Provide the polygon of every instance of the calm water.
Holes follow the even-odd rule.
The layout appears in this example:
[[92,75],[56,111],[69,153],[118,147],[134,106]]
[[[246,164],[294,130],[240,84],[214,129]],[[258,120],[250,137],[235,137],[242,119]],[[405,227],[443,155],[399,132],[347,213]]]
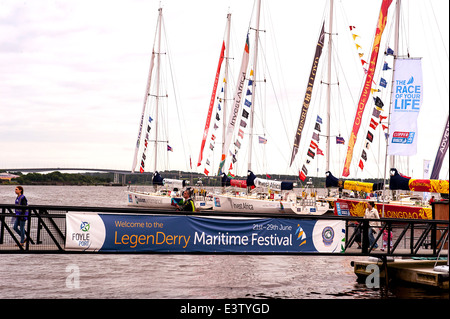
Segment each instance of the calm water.
[[[267,256],[183,255],[98,255],[92,254],[78,255],[13,255],[0,254],[0,298],[172,298],[269,298],[322,299],[338,298],[353,299],[404,298],[448,298],[449,294],[427,289],[398,286],[393,287],[387,292],[382,289],[371,289],[357,282],[350,264],[351,260],[365,260],[366,257]],[[126,187],[80,186],[25,186],[25,193],[29,204],[104,206],[126,206]],[[15,203],[14,186],[0,186],[0,203]],[[79,287],[73,284],[71,271],[79,275]],[[24,269],[19,276],[14,274],[13,270]]]

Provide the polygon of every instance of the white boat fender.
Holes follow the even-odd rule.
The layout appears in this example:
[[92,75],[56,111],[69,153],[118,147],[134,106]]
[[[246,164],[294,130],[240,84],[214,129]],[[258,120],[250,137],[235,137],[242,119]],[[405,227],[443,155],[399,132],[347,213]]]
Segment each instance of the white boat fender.
[[448,275],[449,271],[449,266],[447,265],[437,265],[439,266],[435,266],[433,270],[436,272],[447,273]]

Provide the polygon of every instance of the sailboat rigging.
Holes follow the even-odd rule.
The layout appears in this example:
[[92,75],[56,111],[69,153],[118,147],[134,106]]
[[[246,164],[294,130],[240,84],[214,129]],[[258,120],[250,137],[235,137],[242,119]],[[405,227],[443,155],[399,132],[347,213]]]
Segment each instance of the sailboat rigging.
[[[140,173],[144,173],[148,168],[148,161],[153,158],[153,176],[152,180],[154,188],[154,192],[145,192],[134,190],[128,190],[128,205],[158,208],[175,208],[174,201],[177,202],[181,199],[179,191],[186,186],[186,181],[173,179],[163,178],[158,171],[158,158],[159,144],[163,144],[167,153],[173,151],[173,147],[169,145],[167,138],[161,138],[159,125],[161,120],[160,109],[160,103],[162,98],[167,98],[167,94],[163,93],[160,85],[161,81],[161,55],[163,54],[161,44],[163,19],[162,8],[159,8],[155,38],[153,46],[148,76],[137,139],[131,172],[134,173],[138,167]],[[152,158],[147,152],[153,147]],[[156,65],[156,74],[153,73]]]

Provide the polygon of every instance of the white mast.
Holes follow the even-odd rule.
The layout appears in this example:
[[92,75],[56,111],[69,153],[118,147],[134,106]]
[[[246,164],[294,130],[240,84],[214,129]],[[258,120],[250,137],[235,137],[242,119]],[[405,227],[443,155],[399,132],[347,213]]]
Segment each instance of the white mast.
[[331,75],[332,53],[332,36],[333,14],[333,6],[334,0],[330,0],[330,7],[329,26],[328,49],[328,68],[327,73],[328,81],[327,79],[328,84],[327,91],[327,117],[326,134],[325,132],[326,138],[326,172],[330,170],[330,145],[331,145],[330,141],[330,137],[331,107],[330,108],[331,101]]
[[222,115],[223,120],[222,131],[223,129],[222,138],[222,154],[226,154],[226,150],[224,150],[225,145],[226,131],[226,127],[225,122],[227,111],[226,113],[227,107],[227,98],[228,84],[229,54],[230,39],[231,19],[231,13],[228,13],[227,16],[226,37],[225,50],[225,70],[224,75],[225,81],[224,88],[223,111],[223,117]]
[[154,54],[157,54],[157,67],[156,72],[157,70],[156,77],[157,77],[156,81],[156,92],[155,96],[156,100],[155,127],[155,140],[154,149],[155,151],[154,172],[158,171],[157,170],[157,157],[158,135],[158,125],[159,109],[159,105],[160,77],[160,61],[161,39],[161,35],[162,13],[162,8],[159,8],[159,16],[158,41],[158,45],[157,52]]
[[[396,66],[396,60],[399,55],[399,34],[400,16],[401,0],[397,0],[396,5],[395,21],[394,42],[394,54],[392,78],[391,89],[391,95],[392,95],[394,84],[394,77]],[[382,217],[384,217],[384,207],[385,191],[386,171],[387,165],[388,149],[391,131],[390,133],[390,119],[391,115],[392,97],[389,105],[388,122],[388,127],[387,131],[388,137],[386,145],[385,166],[384,170],[383,189],[383,198],[382,213]],[[391,155],[390,160],[390,168],[395,167],[395,157]]]
[[259,36],[260,14],[261,0],[257,0],[256,17],[255,40],[255,46],[253,66],[253,73],[252,92],[250,116],[249,139],[249,147],[248,166],[248,170],[251,170],[252,153],[253,135],[253,129],[254,113],[255,103],[254,105],[255,97],[256,76],[257,64],[258,48]]

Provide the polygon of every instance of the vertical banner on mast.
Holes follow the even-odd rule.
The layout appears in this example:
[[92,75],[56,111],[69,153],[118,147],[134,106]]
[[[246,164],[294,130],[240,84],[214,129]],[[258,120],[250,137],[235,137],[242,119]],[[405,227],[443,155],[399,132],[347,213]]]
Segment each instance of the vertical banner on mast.
[[225,42],[223,42],[219,60],[218,68],[217,69],[214,84],[209,107],[204,131],[201,146],[201,148],[197,165],[197,167],[200,166],[203,158],[203,152],[210,125],[212,113],[213,108],[219,79],[221,67],[224,57],[225,46]]
[[396,59],[392,98],[392,103],[389,132],[388,155],[394,155],[411,156],[417,154],[417,120],[422,102],[423,96],[423,85],[421,59]]
[[444,131],[435,160],[432,171],[431,175],[431,179],[439,179],[439,174],[444,158],[449,146],[449,117],[448,117]]
[[291,166],[298,151],[299,146],[301,138],[301,136],[304,126],[312,94],[313,87],[315,79],[319,61],[321,55],[324,42],[324,23],[323,23],[321,31],[318,42],[316,48],[315,56],[313,62],[305,95],[297,130],[295,136],[293,149],[290,162],[290,166]]
[[247,33],[247,36],[240,69],[239,74],[238,80],[236,84],[236,90],[235,90],[233,106],[231,110],[226,132],[225,143],[223,146],[221,160],[219,168],[219,173],[222,172],[222,169],[225,163],[226,156],[229,148],[235,127],[236,123],[238,119],[241,102],[242,98],[242,94],[244,89],[246,76],[246,71],[248,66],[249,58],[249,37]]
[[392,0],[383,0],[378,20],[371,56],[368,70],[361,95],[358,104],[352,131],[349,139],[347,153],[344,166],[343,175],[345,177],[349,176],[350,171],[349,170],[353,154],[354,146],[356,142],[358,132],[361,125],[364,109],[371,93],[371,88],[374,74],[376,67],[377,61],[381,38],[386,24],[388,10]]

